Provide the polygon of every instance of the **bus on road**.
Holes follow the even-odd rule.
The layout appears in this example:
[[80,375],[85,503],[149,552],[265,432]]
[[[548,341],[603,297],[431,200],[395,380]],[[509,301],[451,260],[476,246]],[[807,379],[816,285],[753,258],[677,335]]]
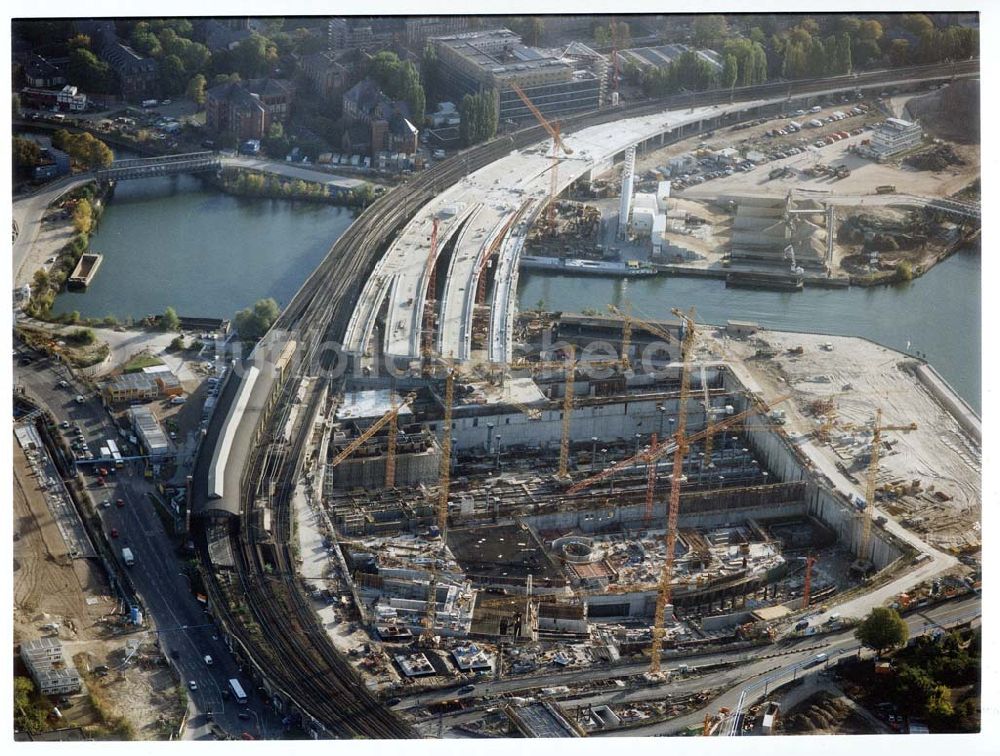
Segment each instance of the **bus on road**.
[[238,679],[234,678],[229,680],[229,685],[234,697],[239,704],[246,704],[248,699],[247,696]]

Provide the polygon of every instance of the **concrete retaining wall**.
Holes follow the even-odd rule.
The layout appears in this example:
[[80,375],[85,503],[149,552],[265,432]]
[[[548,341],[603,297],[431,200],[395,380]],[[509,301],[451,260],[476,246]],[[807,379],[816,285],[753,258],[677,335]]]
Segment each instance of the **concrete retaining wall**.
[[940,374],[929,364],[925,364],[918,367],[915,372],[916,376],[920,382],[943,406],[955,419],[964,430],[981,446],[982,436],[981,419],[968,403],[956,393]]

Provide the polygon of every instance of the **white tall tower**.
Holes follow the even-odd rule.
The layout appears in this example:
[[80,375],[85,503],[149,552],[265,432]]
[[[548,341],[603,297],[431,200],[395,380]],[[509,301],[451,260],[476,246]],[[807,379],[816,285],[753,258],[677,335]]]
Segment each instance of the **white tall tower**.
[[618,238],[626,237],[631,209],[633,190],[635,162],[635,147],[630,147],[626,153],[623,167],[618,229]]

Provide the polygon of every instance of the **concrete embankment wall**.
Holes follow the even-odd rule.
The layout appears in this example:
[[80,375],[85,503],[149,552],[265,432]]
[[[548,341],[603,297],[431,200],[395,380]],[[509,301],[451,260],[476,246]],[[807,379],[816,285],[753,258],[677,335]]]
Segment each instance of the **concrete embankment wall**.
[[942,405],[956,420],[963,429],[981,446],[982,436],[981,419],[968,403],[958,395],[939,373],[929,364],[925,364],[918,367],[915,372],[916,376],[920,382]]
[[792,481],[804,480],[806,484],[805,501],[805,511],[831,527],[836,533],[839,541],[852,551],[857,557],[870,560],[877,569],[882,569],[901,556],[904,547],[895,538],[873,523],[866,555],[857,553],[861,545],[863,521],[859,511],[844,496],[823,484],[808,479],[807,471],[813,467],[810,460],[795,444],[795,439],[767,426],[770,421],[758,415],[747,420],[746,435],[754,454],[761,462],[763,467],[779,480]]

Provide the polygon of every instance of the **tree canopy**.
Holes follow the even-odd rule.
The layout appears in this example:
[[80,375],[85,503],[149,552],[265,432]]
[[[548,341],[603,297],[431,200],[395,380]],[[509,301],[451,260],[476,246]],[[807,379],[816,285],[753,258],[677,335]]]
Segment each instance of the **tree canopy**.
[[369,71],[384,93],[390,98],[407,102],[416,126],[422,126],[426,107],[426,97],[418,69],[413,63],[401,61],[395,53],[388,51],[381,51],[372,58],[369,65]]
[[496,107],[496,94],[494,90],[488,90],[476,95],[466,95],[460,103],[459,110],[461,119],[460,128],[460,137],[464,145],[472,145],[492,138],[496,133],[498,122],[498,113]]
[[875,607],[868,616],[857,628],[855,634],[859,641],[880,655],[884,652],[898,646],[905,644],[909,636],[909,630],[905,622],[895,610],[882,607]]
[[41,157],[41,152],[39,146],[32,140],[14,136],[12,143],[12,159],[15,175],[22,178],[27,178],[31,176],[34,168],[40,161]]
[[261,338],[273,324],[280,314],[280,309],[276,301],[272,298],[265,298],[257,301],[252,308],[243,309],[235,315],[235,325],[241,340],[248,342],[255,342]]
[[88,132],[72,133],[64,129],[60,129],[53,133],[52,142],[55,147],[68,153],[72,159],[87,169],[91,169],[107,167],[115,159],[112,150],[102,141]]

